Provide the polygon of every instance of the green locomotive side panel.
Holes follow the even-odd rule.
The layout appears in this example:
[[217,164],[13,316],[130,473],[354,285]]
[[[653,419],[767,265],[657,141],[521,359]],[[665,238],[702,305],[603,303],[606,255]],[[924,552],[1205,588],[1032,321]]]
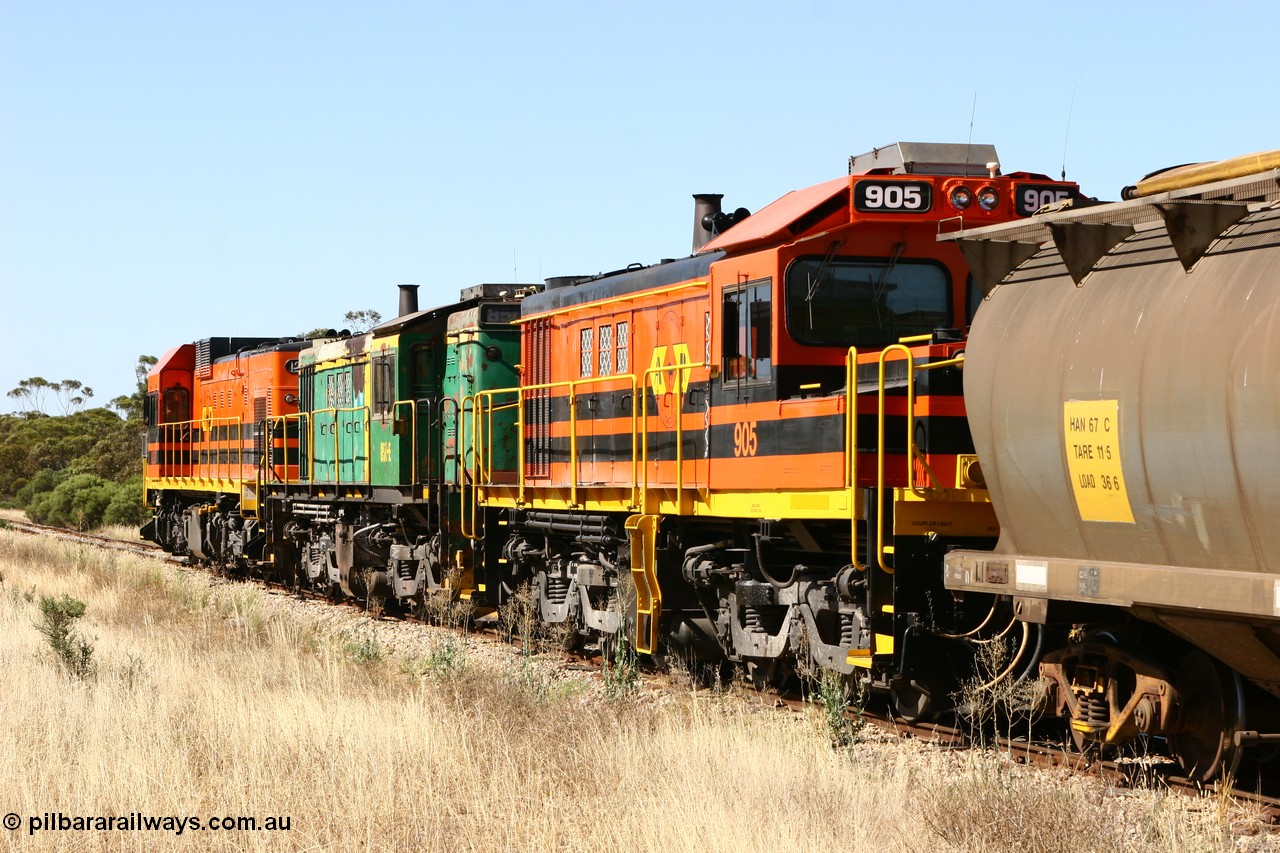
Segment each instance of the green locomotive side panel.
[[368,335],[343,339],[318,341],[299,354],[299,446],[300,478],[319,484],[361,485],[368,481]]
[[407,370],[403,351],[399,347],[401,335],[394,335],[384,338],[374,337],[371,361],[371,407],[370,423],[371,483],[376,486],[399,486],[411,483],[414,479],[412,438],[409,433],[415,404],[407,395]]
[[[468,473],[482,466],[501,480],[503,471],[513,478],[518,464],[517,405],[518,396],[515,392],[494,394],[489,392],[515,388],[519,385],[518,363],[520,356],[519,328],[510,322],[520,315],[515,303],[487,303],[459,312],[450,317],[442,392],[450,403],[442,407],[444,479],[449,484],[459,484]],[[482,434],[478,453],[476,444],[477,430]]]
[[310,456],[313,481],[317,483],[352,484],[366,484],[369,471],[367,361],[361,354],[333,362],[318,361],[311,376]]
[[432,486],[439,478],[441,450],[439,415],[441,403],[440,352],[443,347],[443,318],[430,318],[422,323],[402,329],[399,334],[375,339],[372,366],[371,436],[373,484],[384,486]]

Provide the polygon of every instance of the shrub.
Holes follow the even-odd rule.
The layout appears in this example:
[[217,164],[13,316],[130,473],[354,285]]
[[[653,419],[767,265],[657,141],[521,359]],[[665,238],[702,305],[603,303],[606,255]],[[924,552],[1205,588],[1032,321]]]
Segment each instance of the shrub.
[[46,639],[63,669],[72,676],[82,680],[94,675],[93,646],[72,627],[75,621],[84,615],[86,608],[85,603],[65,594],[60,598],[41,595],[39,605],[42,621],[35,627]]
[[142,477],[134,477],[121,484],[115,484],[114,493],[104,512],[102,523],[108,525],[128,525],[137,526],[146,522],[150,516],[150,510],[142,501],[143,492]]
[[14,497],[17,506],[26,508],[39,495],[53,491],[67,476],[65,470],[43,469],[19,489]]
[[80,530],[86,530],[101,526],[107,509],[116,493],[115,485],[93,474],[77,474],[66,479],[50,492],[37,496],[27,508],[28,516],[39,523],[70,527]]

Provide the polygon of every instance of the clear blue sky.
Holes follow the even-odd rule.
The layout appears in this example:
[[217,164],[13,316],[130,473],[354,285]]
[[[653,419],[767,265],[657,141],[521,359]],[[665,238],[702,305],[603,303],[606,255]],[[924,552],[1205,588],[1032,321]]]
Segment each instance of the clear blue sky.
[[763,2],[534,3],[104,2],[0,0],[0,317],[0,392],[31,376],[85,381],[101,403],[131,390],[135,358],[210,335],[286,335],[340,323],[346,310],[371,308],[394,315],[397,283],[420,283],[423,306],[449,301],[471,283],[592,273],[689,253],[694,192],[724,192],[726,206],[757,209],[783,193],[844,174],[848,156],[898,140],[963,142],[971,140],[996,145],[1005,169],[1059,173],[1063,165],[1088,194],[1114,199],[1122,186],[1161,166],[1280,147],[1274,64],[1266,45],[1280,22],[1276,3],[1237,4],[1228,18],[1202,3]]

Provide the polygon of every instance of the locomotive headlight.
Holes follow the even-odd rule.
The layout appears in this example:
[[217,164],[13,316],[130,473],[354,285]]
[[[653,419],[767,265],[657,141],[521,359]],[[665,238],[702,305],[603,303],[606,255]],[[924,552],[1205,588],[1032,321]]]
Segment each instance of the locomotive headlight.
[[972,192],[967,187],[961,186],[957,186],[951,192],[949,198],[951,206],[958,210],[963,210],[967,208],[972,204],[973,198]]
[[978,193],[977,198],[979,206],[984,210],[988,211],[993,210],[998,206],[999,200],[999,196],[996,190],[991,187],[984,187]]

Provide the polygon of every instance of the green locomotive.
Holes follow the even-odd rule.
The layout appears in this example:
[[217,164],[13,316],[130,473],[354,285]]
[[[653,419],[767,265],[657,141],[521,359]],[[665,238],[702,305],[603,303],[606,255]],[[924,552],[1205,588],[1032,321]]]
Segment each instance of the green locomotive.
[[[463,509],[475,463],[475,395],[518,385],[519,331],[519,286],[486,284],[466,289],[456,304],[418,311],[414,286],[402,286],[400,315],[363,335],[321,339],[300,353],[298,413],[271,418],[268,442],[285,445],[297,457],[296,478],[276,476],[262,484],[271,558],[267,569],[279,580],[327,590],[333,594],[397,603],[410,610],[422,611],[432,590],[445,588],[478,606],[496,606],[495,585],[473,569],[472,552],[476,534]],[[510,470],[516,468],[515,407],[489,413],[483,428],[492,441],[489,465]]]

